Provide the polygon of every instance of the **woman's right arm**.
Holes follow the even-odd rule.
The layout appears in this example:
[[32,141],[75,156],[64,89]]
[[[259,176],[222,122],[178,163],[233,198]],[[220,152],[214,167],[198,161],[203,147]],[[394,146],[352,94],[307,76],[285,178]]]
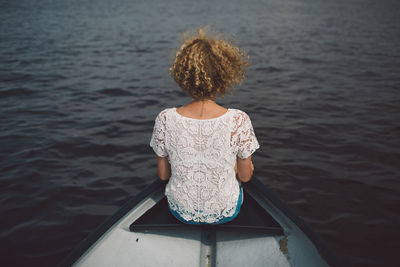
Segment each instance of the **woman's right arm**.
[[254,168],[254,166],[251,159],[251,156],[247,157],[249,158],[243,159],[237,157],[236,165],[237,163],[237,165],[235,169],[237,170],[237,178],[242,182],[249,182],[251,179],[253,174]]

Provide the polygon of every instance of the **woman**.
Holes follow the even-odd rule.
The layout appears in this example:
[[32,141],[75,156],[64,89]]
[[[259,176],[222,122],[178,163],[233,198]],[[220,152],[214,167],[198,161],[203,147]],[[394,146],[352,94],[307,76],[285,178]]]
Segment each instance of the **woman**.
[[236,83],[240,83],[244,76],[244,68],[248,66],[245,53],[230,43],[219,38],[212,38],[206,35],[204,28],[200,28],[196,35],[186,39],[176,55],[173,65],[170,69],[170,73],[181,89],[192,98],[191,102],[179,108],[168,108],[160,112],[156,118],[150,145],[154,150],[157,156],[158,174],[161,180],[169,180],[165,191],[171,213],[180,221],[190,224],[219,224],[229,222],[237,216],[243,201],[241,182],[247,182],[251,179],[254,168],[251,158],[252,153],[259,147],[249,116],[243,111],[236,109],[228,109],[215,103],[216,96],[222,96]]

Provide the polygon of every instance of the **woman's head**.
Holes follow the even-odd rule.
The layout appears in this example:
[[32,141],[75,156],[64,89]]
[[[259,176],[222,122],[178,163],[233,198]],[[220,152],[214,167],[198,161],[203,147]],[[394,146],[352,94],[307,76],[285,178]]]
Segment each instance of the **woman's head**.
[[218,95],[222,96],[235,84],[239,84],[245,76],[244,69],[250,64],[246,61],[247,56],[242,50],[228,42],[217,37],[213,38],[206,35],[205,28],[200,28],[196,35],[189,37],[184,37],[183,43],[180,49],[176,54],[173,65],[170,69],[170,73],[173,78],[181,88],[182,90],[195,99],[200,99],[213,98]]

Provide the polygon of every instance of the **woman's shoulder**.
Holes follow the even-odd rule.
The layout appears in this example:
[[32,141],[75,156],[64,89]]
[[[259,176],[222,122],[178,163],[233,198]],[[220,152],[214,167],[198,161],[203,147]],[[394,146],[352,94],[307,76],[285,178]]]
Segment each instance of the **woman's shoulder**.
[[238,109],[230,109],[232,112],[231,120],[234,126],[233,127],[234,131],[236,131],[240,128],[245,127],[245,128],[252,124],[250,117],[245,111]]
[[231,112],[239,114],[246,114],[246,112],[242,110],[234,108],[230,108],[228,109],[232,111]]
[[238,118],[249,119],[249,115],[244,111],[239,109],[231,108],[228,109],[232,112],[234,118]]
[[175,110],[175,107],[169,107],[171,108],[166,108],[162,110],[158,113],[157,117],[165,116]]
[[160,122],[165,123],[167,120],[167,118],[172,111],[174,111],[175,108],[166,108],[162,110],[157,114],[157,115],[155,120]]

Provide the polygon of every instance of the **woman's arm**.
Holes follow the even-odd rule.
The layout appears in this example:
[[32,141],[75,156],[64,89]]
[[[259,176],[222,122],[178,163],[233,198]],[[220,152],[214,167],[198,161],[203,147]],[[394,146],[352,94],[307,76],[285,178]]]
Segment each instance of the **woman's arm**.
[[158,175],[161,180],[167,180],[170,178],[171,174],[171,168],[170,164],[168,160],[168,156],[164,157],[158,157],[157,155],[157,169]]
[[243,159],[237,157],[237,159],[235,167],[235,171],[237,174],[237,178],[242,182],[249,182],[251,179],[253,174],[254,168],[254,166],[251,159],[251,156],[247,157],[249,158]]

